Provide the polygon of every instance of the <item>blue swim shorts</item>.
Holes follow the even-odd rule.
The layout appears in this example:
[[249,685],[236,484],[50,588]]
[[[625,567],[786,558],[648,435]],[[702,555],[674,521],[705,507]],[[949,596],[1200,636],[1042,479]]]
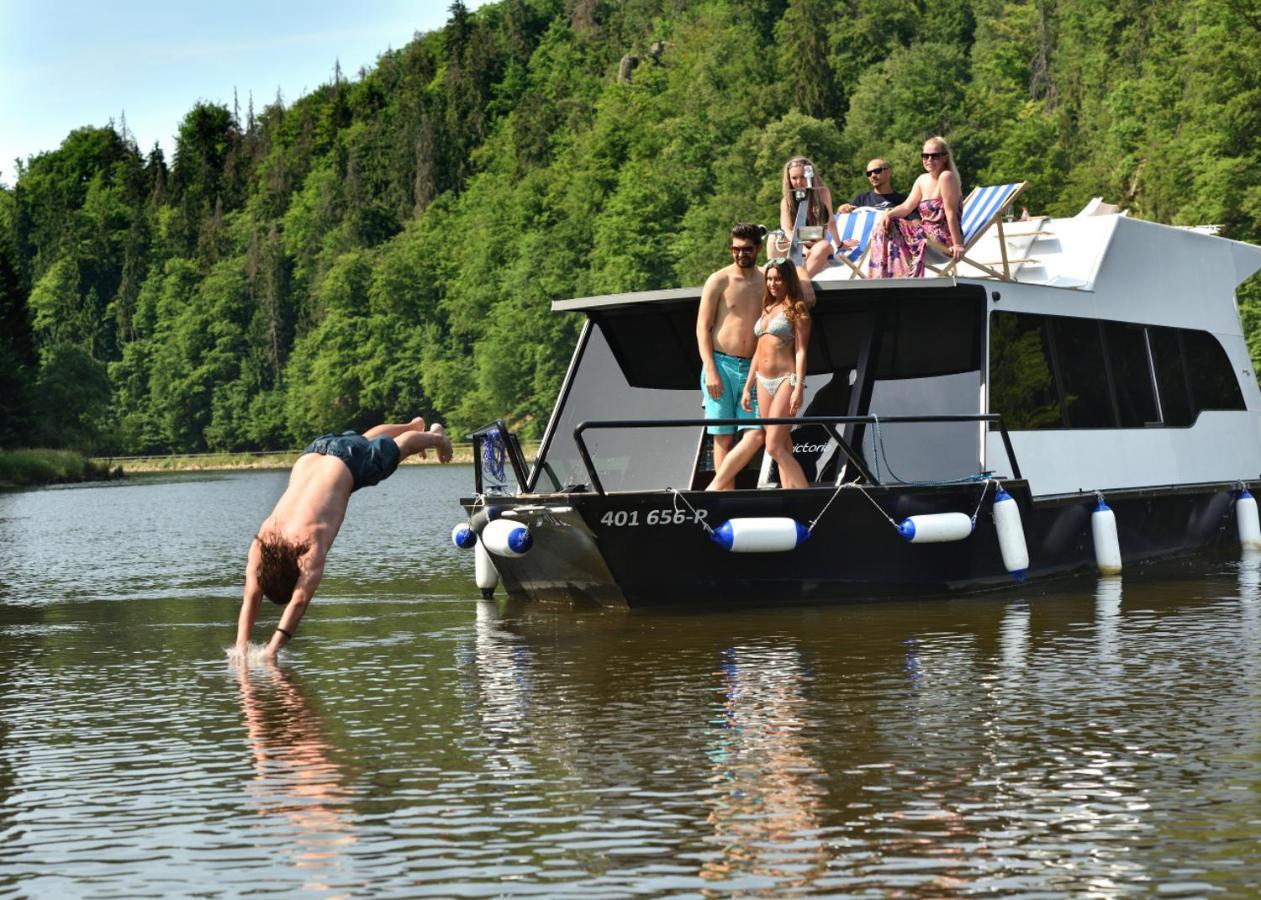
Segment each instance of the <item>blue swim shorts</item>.
[[370,440],[355,432],[350,431],[339,434],[326,434],[317,438],[303,450],[303,454],[314,453],[336,457],[344,462],[352,477],[353,491],[363,487],[375,485],[395,472],[400,460],[400,451],[394,440],[387,436],[380,436]]
[[[718,376],[723,385],[720,398],[716,400],[706,391],[704,365],[701,370],[700,381],[704,404],[705,419],[725,419],[730,418],[753,419],[758,417],[756,393],[752,398],[752,412],[746,412],[739,401],[749,373],[751,359],[733,356],[715,351],[714,358]],[[707,431],[712,435],[734,434],[738,430],[736,425],[708,426]],[[759,429],[760,425],[751,424],[738,426],[740,430]]]

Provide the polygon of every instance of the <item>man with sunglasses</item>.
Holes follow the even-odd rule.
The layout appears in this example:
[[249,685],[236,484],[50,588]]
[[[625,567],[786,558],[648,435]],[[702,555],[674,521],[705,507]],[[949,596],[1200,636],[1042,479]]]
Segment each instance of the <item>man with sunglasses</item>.
[[[754,327],[759,317],[765,285],[765,276],[757,264],[757,256],[767,230],[761,225],[742,223],[732,227],[730,248],[734,262],[709,276],[705,283],[699,307],[696,330],[699,354],[702,362],[701,383],[706,419],[752,419],[759,416],[755,405],[753,411],[744,411],[740,401],[756,345]],[[723,425],[707,427],[713,438],[714,472],[722,469],[724,463],[742,468],[757,452],[764,440],[760,427],[755,425]],[[737,431],[744,432],[737,445]]]
[[907,195],[893,190],[891,176],[891,167],[885,160],[877,158],[870,161],[863,173],[868,178],[870,190],[857,194],[850,202],[839,206],[837,213],[848,213],[859,207],[869,207],[879,209],[885,209],[899,204],[906,200]]

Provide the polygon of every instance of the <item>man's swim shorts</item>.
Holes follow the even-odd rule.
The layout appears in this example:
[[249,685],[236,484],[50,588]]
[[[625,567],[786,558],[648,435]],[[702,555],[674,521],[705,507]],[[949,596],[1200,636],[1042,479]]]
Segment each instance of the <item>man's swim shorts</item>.
[[352,491],[362,487],[375,485],[395,472],[400,460],[400,451],[394,440],[386,435],[369,440],[357,433],[348,431],[341,434],[328,434],[318,437],[305,448],[302,455],[313,453],[337,457],[345,463],[352,477]]
[[[700,381],[704,403],[705,419],[739,418],[744,419],[753,419],[758,417],[756,392],[752,394],[752,412],[745,411],[740,402],[741,397],[749,372],[751,360],[715,351],[713,355],[718,376],[722,385],[721,397],[715,401],[706,388],[704,365],[701,369]],[[706,431],[713,435],[735,434],[737,426],[725,425],[721,426],[709,426]],[[761,428],[751,424],[738,426],[743,430]]]

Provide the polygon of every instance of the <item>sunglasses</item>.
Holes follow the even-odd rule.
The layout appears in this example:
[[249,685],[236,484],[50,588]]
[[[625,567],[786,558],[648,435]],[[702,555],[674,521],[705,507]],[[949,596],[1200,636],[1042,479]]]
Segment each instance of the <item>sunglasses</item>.
[[749,253],[756,253],[757,247],[753,245],[731,245],[731,251],[738,254]]
[[945,158],[948,155],[944,152],[925,152],[921,154],[923,160],[933,160]]
[[788,262],[787,258],[782,256],[767,260],[767,266],[774,266],[778,267]]
[[885,171],[889,170],[890,167],[886,165],[882,167],[872,169],[865,172],[866,177],[871,177]]

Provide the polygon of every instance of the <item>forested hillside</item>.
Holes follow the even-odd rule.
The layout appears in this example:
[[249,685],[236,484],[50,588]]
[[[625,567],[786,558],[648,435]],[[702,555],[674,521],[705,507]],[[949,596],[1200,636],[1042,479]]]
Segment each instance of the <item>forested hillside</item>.
[[[1261,242],[1261,9],[1255,0],[557,0],[504,0],[470,13],[456,0],[445,28],[381,56],[372,70],[341,75],[305,98],[235,108],[198,104],[180,122],[173,159],[138,147],[124,128],[81,128],[55,150],[22,162],[16,182],[0,192],[0,442],[120,453],[293,447],[313,434],[423,413],[467,429],[502,415],[529,434],[541,428],[568,360],[578,320],[547,312],[552,299],[694,283],[727,261],[727,230],[734,220],[775,221],[781,165],[790,154],[806,152],[839,197],[864,189],[861,167],[875,154],[892,159],[897,186],[909,186],[923,137],[940,132],[952,141],[965,184],[1025,179],[1032,211],[1071,215],[1096,194],[1157,222],[1222,224],[1226,236]],[[1258,332],[1261,291],[1254,280],[1244,292],[1245,323]]]

